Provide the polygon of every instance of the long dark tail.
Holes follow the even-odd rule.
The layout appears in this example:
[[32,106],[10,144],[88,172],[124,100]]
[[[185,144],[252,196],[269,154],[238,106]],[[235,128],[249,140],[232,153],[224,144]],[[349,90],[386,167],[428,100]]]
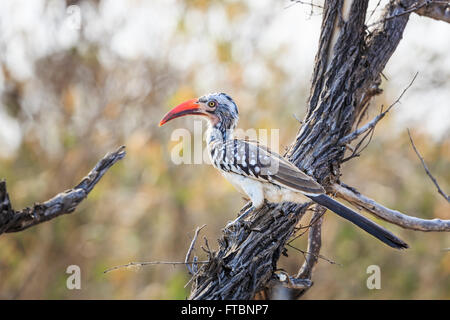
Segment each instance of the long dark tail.
[[320,194],[322,195],[314,196],[308,195],[312,200],[334,212],[340,216],[350,221],[391,247],[398,249],[404,249],[409,247],[407,243],[398,238],[393,234],[389,231],[363,216],[357,213],[345,206],[324,194]]

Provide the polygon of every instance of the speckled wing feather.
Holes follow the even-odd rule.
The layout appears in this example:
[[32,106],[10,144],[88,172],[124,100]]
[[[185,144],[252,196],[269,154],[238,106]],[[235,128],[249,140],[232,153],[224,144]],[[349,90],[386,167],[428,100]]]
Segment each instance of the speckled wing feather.
[[253,141],[246,141],[247,143],[258,146],[258,150],[262,150],[271,156],[271,161],[277,161],[275,166],[279,168],[275,173],[269,176],[271,182],[281,186],[286,187],[293,190],[311,194],[321,194],[325,192],[322,186],[318,183],[312,178],[303,172],[298,168],[286,159],[277,153],[272,151],[267,147],[261,145],[257,142]]
[[279,155],[268,148],[260,145],[257,142],[235,139],[224,142],[226,143],[221,146],[220,150],[212,150],[212,159],[215,166],[227,172],[232,172],[262,181],[267,182],[296,191],[316,195],[324,193],[322,186],[295,166]]

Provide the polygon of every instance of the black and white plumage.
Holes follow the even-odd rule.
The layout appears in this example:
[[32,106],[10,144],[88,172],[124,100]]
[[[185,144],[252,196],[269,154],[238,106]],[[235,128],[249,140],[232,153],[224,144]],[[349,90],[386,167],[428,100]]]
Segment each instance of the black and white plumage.
[[302,203],[309,198],[355,224],[370,234],[392,247],[401,249],[408,248],[407,244],[387,230],[365,217],[357,213],[326,195],[323,187],[312,178],[281,156],[253,141],[242,140],[233,138],[233,133],[238,121],[238,111],[237,106],[231,97],[224,93],[213,93],[181,104],[168,113],[161,121],[160,126],[175,118],[186,115],[197,115],[206,116],[210,122],[207,135],[207,145],[212,163],[237,190],[247,196],[252,201],[252,208],[236,219],[233,224],[242,219],[255,209],[260,208],[266,200],[271,203],[291,202]]

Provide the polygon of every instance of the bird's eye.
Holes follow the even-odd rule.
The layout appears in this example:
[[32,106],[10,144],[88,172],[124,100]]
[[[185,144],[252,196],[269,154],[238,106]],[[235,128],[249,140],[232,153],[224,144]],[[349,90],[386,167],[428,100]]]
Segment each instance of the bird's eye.
[[214,101],[209,101],[208,104],[209,107],[212,108],[216,107],[216,102]]

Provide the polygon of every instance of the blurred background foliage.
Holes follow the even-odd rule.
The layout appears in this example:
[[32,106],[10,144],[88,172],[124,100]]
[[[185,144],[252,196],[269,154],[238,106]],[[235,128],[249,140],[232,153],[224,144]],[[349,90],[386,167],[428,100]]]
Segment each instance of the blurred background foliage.
[[[185,99],[216,91],[224,91],[233,96],[240,108],[240,128],[280,128],[280,151],[293,140],[304,113],[321,21],[320,8],[277,0],[241,0],[57,1],[45,0],[19,1],[3,0],[0,4],[0,178],[6,179],[13,206],[17,209],[45,200],[77,183],[105,153],[123,144],[127,146],[127,157],[112,168],[75,212],[19,233],[0,235],[0,299],[75,299],[84,298],[157,299],[185,299],[190,289],[183,287],[189,279],[185,268],[160,265],[133,270],[125,269],[103,274],[104,269],[133,261],[183,261],[196,226],[207,225],[202,233],[214,249],[223,225],[233,218],[244,203],[239,194],[211,167],[203,165],[175,165],[171,160],[171,132],[177,128],[193,129],[192,121],[180,119],[161,129],[156,124],[168,109]],[[406,131],[409,126],[419,149],[444,190],[450,191],[450,55],[450,29],[448,25],[413,15],[398,49],[384,72],[383,93],[373,102],[367,121],[395,100],[417,71],[419,76],[402,101],[377,128],[372,142],[360,157],[344,163],[342,180],[385,205],[418,217],[450,219],[449,205],[437,193],[410,145]],[[406,231],[379,221],[408,242],[412,248],[404,252],[394,251],[333,215],[327,214],[323,229],[323,255],[340,265],[320,260],[314,274],[314,286],[304,298],[419,299],[450,299],[450,251],[449,234]],[[67,290],[65,269],[72,263],[81,267],[82,290]],[[288,249],[289,257],[280,259],[279,267],[295,274],[303,260],[301,253]],[[366,268],[374,264],[379,265],[382,273],[381,290],[368,290]],[[380,9],[373,0],[371,22],[376,21]],[[306,249],[306,236],[292,243],[299,248]],[[203,258],[203,251],[199,247],[195,253]]]

